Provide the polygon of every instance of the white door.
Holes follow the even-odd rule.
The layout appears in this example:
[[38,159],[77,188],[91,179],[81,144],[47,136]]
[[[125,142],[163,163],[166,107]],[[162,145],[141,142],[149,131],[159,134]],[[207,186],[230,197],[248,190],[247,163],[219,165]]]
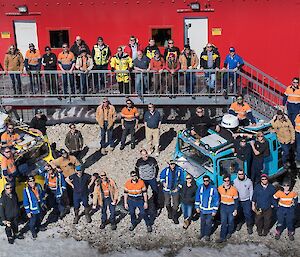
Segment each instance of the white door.
[[24,56],[29,47],[28,48],[30,42],[34,44],[36,49],[39,49],[38,44],[37,30],[36,23],[35,21],[14,21],[15,33],[16,39],[16,43],[18,48]]
[[200,55],[203,50],[203,49],[208,42],[208,19],[206,18],[185,18],[185,44],[189,44],[192,50],[193,49],[196,53],[200,59]]

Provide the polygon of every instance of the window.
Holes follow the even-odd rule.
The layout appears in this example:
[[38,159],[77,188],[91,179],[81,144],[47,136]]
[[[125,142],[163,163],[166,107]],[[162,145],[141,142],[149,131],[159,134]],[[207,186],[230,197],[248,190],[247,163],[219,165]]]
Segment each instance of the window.
[[171,28],[158,28],[156,29],[152,29],[152,37],[155,41],[157,45],[157,46],[162,47],[167,47],[167,44],[168,40],[172,38],[172,33]]
[[219,164],[220,171],[220,175],[223,176],[228,174],[229,175],[234,174],[232,173],[237,173],[239,169],[245,170],[243,169],[244,163],[240,159],[236,158],[232,159],[229,159],[221,160]]
[[61,48],[63,43],[67,43],[69,46],[69,34],[68,30],[56,30],[54,31],[49,31],[50,35],[50,47],[53,48]]

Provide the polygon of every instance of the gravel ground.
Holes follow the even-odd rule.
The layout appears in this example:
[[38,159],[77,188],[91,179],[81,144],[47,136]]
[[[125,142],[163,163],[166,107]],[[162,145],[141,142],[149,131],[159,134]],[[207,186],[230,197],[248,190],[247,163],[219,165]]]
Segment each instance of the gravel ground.
[[[205,247],[221,249],[225,246],[232,245],[238,247],[242,244],[263,245],[277,253],[268,251],[258,256],[300,256],[300,236],[296,230],[295,241],[290,243],[285,232],[280,240],[276,241],[273,236],[274,230],[274,226],[267,237],[258,237],[255,231],[253,235],[248,235],[245,226],[240,231],[235,233],[228,241],[228,243],[220,245],[213,243],[219,234],[219,227],[212,237],[212,241],[208,243],[199,240],[197,237],[199,233],[199,221],[193,222],[187,231],[182,229],[183,217],[180,218],[180,225],[176,225],[170,220],[168,220],[165,208],[154,221],[153,230],[150,234],[146,232],[146,228],[143,221],[142,221],[133,232],[129,232],[130,218],[120,203],[118,207],[120,220],[116,231],[111,231],[109,224],[104,230],[99,230],[100,222],[100,213],[98,210],[92,217],[93,221],[89,225],[85,221],[85,216],[81,217],[78,225],[73,225],[73,211],[62,220],[55,223],[49,224],[48,227],[57,227],[59,232],[62,237],[72,237],[76,240],[89,242],[91,246],[97,249],[102,253],[115,252],[122,252],[129,248],[135,248],[139,250],[167,249],[163,256],[173,256],[177,253],[184,247]],[[143,128],[140,127],[137,136],[139,142],[135,150],[131,150],[128,144],[124,151],[119,151],[119,144],[114,151],[105,156],[101,155],[99,149],[99,127],[96,125],[90,125],[78,124],[77,127],[82,133],[84,138],[87,151],[82,159],[86,172],[91,174],[103,170],[107,172],[110,177],[114,179],[119,186],[121,195],[123,186],[129,176],[129,172],[133,169],[136,161],[139,157],[139,149],[142,148],[145,141],[143,137]],[[171,157],[174,150],[175,143],[176,131],[183,128],[183,125],[171,124],[164,124],[162,127],[162,135],[161,139],[162,151],[159,157],[157,158],[160,168],[164,168],[167,164],[166,163]],[[58,148],[64,148],[64,139],[68,129],[68,124],[62,124],[49,127],[48,132],[49,138],[51,142],[56,142]],[[295,189],[299,193],[300,183],[297,179]],[[117,128],[115,134],[120,134],[120,128]],[[255,251],[252,247],[249,251]],[[249,256],[245,252],[245,256]]]

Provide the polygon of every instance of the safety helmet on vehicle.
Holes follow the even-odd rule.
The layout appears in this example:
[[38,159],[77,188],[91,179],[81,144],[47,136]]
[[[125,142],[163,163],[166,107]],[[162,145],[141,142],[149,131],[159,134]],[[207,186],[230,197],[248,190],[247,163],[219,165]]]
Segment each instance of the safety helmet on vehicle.
[[224,128],[232,129],[238,127],[239,123],[239,121],[237,117],[231,114],[226,114],[222,117],[221,126]]

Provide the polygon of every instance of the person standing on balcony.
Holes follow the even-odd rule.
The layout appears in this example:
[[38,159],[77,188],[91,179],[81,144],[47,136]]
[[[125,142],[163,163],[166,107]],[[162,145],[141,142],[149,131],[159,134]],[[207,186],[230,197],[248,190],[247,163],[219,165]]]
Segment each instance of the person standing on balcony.
[[39,90],[37,86],[41,85],[41,78],[39,74],[31,74],[31,71],[35,72],[39,72],[41,69],[41,55],[39,50],[35,49],[35,47],[33,43],[31,43],[29,44],[29,48],[26,52],[25,56],[25,60],[24,62],[26,70],[29,75],[31,88],[31,93],[35,94]]
[[[212,44],[208,42],[206,46],[203,50],[200,56],[200,69],[212,69],[219,70],[220,66],[220,55],[217,48]],[[214,72],[205,72],[205,80],[206,84],[207,92],[209,95],[215,91],[216,81],[216,73]]]
[[63,50],[58,56],[58,64],[59,68],[63,71],[62,79],[63,77],[63,92],[64,94],[68,94],[68,90],[69,90],[68,86],[70,85],[71,93],[75,94],[74,78],[73,71],[75,67],[75,59],[76,61],[74,54],[70,51],[69,50],[68,46],[65,42],[62,46]]
[[287,108],[288,116],[294,127],[295,125],[295,119],[300,110],[300,93],[299,82],[299,78],[295,77],[294,77],[291,85],[287,87],[283,97],[283,106],[285,106],[286,104]]
[[138,56],[138,51],[142,51],[143,49],[141,45],[136,37],[132,35],[130,38],[128,45],[125,46],[124,51],[125,53],[129,55],[132,60],[136,59]]
[[150,61],[150,70],[155,72],[153,75],[154,83],[152,89],[150,86],[150,91],[154,91],[154,93],[158,94],[162,93],[162,95],[165,91],[165,84],[162,88],[162,84],[164,84],[164,80],[165,74],[163,74],[163,71],[165,66],[165,62],[161,55],[159,51],[156,51],[154,56]]
[[[89,77],[88,76],[88,72],[92,70],[93,66],[93,62],[92,57],[88,54],[86,49],[82,48],[79,55],[76,60],[76,66],[75,64],[76,69],[80,70],[83,73],[80,73],[80,93],[83,94],[87,94],[88,90],[88,81]],[[83,96],[82,99],[84,99]]]
[[296,161],[296,166],[299,170],[300,166],[300,111],[299,113],[296,117],[295,122],[296,141],[296,159],[295,157]]
[[287,168],[291,166],[290,159],[290,150],[295,141],[295,130],[291,122],[287,116],[280,110],[278,110],[276,115],[275,115],[271,121],[271,124],[277,136],[277,138],[280,143],[282,150],[282,160],[285,167]]
[[174,41],[171,39],[168,40],[168,45],[164,52],[164,58],[166,62],[169,58],[169,55],[172,54],[174,55],[176,60],[179,58],[180,52],[179,48],[174,46]]
[[[17,49],[15,45],[11,45],[5,55],[4,62],[4,71],[7,72],[20,72],[22,73],[24,69],[24,59],[22,53]],[[20,94],[22,93],[21,84],[21,78],[20,74],[9,74],[11,79],[13,88],[14,94]],[[16,81],[17,83],[17,88],[16,85]]]
[[[117,48],[117,53],[112,57],[110,63],[112,73],[116,70],[119,71],[131,71],[133,67],[132,60],[130,56],[126,53],[124,53],[122,48],[121,46]],[[122,93],[128,94],[130,93],[129,86],[130,74],[128,73],[129,72],[125,73],[118,72],[116,75],[116,79],[119,87],[120,94],[124,94]]]
[[236,74],[236,71],[240,70],[244,64],[243,60],[240,56],[236,54],[234,46],[229,48],[229,53],[226,57],[224,62],[224,66],[223,70],[230,69],[234,71],[232,72],[225,72],[223,75],[223,88],[224,92],[223,93],[226,99],[228,98],[228,90],[229,92],[228,85],[229,87],[232,83],[232,91],[234,92],[237,90],[236,85],[237,87],[238,74]]
[[156,44],[154,39],[150,39],[149,41],[149,45],[144,49],[144,55],[148,57],[150,60],[153,59],[157,51],[160,52],[159,49]]
[[178,59],[175,54],[171,52],[171,53],[168,54],[168,58],[166,62],[166,66],[165,67],[168,72],[167,77],[168,92],[166,93],[177,94],[178,92],[178,72],[180,68],[180,65]]
[[[97,43],[93,46],[92,52],[92,56],[94,63],[94,70],[103,71],[109,70],[108,69],[108,65],[111,55],[111,51],[108,45],[105,44],[102,37],[98,37]],[[97,93],[105,88],[105,77],[106,77],[105,73],[94,73],[94,81],[95,87],[94,89]],[[100,86],[99,83],[99,77],[100,79]]]
[[[189,45],[185,45],[183,51],[179,57],[179,61],[181,65],[181,69],[185,71],[190,70],[197,69],[197,68],[199,64],[199,59],[194,51],[192,50],[191,49]],[[196,76],[195,72],[187,72],[183,74],[185,74],[185,78],[186,92],[189,94],[193,94],[194,92],[194,88],[196,84]]]
[[[51,48],[48,46],[46,46],[45,49],[45,53],[42,58],[42,64],[44,68],[45,71],[56,71],[57,69],[57,56],[53,53],[51,52]],[[46,86],[46,93],[55,94],[59,91],[57,89],[58,87],[57,82],[57,78],[56,74],[47,74],[46,72],[45,76]]]
[[143,53],[142,51],[138,51],[137,56],[137,58],[133,60],[134,70],[136,71],[135,76],[135,89],[136,93],[140,96],[143,94],[148,92],[149,87],[148,82],[149,82],[147,73],[150,69],[149,63],[150,65],[150,60],[147,56],[143,55]]

